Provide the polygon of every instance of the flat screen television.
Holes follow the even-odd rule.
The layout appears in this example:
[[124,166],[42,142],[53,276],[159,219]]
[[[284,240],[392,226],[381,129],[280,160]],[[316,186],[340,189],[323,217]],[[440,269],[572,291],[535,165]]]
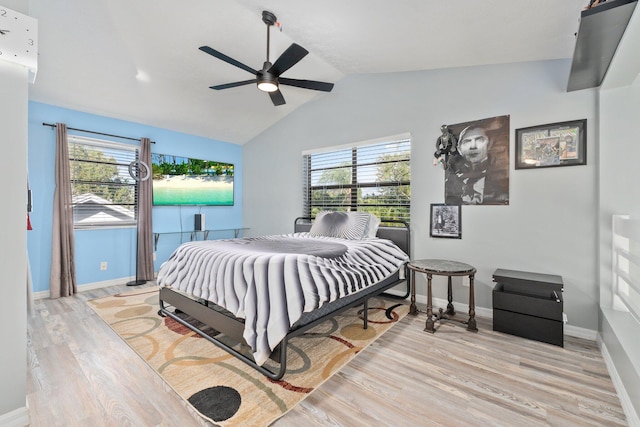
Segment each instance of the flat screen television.
[[201,205],[212,206],[232,206],[234,202],[234,164],[162,154],[152,153],[153,200],[153,204],[157,206]]

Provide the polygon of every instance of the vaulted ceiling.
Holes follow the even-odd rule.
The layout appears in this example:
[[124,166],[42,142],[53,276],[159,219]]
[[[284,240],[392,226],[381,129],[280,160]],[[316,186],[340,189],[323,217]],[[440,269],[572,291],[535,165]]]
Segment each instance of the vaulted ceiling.
[[[29,14],[39,20],[39,67],[36,82],[29,88],[31,100],[239,144],[245,143],[304,104],[318,97],[340,96],[340,80],[348,74],[386,73],[566,58],[572,57],[581,10],[588,0],[397,0],[328,0],[312,2],[300,0],[134,0],[29,0]],[[265,9],[277,15],[279,25],[271,29],[270,59],[272,63],[292,43],[298,43],[311,53],[282,75],[291,78],[317,80],[336,83],[333,92],[327,93],[286,86],[280,88],[287,104],[275,108],[267,94],[258,90],[253,84],[220,91],[210,90],[209,86],[253,78],[249,73],[202,52],[197,47],[207,45],[255,69],[260,69],[266,58],[266,26],[260,17]]]

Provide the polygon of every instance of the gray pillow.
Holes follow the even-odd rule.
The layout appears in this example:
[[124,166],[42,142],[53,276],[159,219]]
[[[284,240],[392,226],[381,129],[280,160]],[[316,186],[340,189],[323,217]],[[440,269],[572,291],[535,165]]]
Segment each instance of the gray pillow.
[[365,237],[364,234],[369,221],[369,214],[357,212],[340,212],[321,211],[317,215],[309,233],[312,237],[332,237],[353,240],[359,240]]

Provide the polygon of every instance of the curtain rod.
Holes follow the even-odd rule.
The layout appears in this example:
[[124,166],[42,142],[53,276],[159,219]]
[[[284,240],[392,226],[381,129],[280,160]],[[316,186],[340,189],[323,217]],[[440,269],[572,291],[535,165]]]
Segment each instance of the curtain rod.
[[[99,135],[106,136],[114,137],[124,139],[135,141],[140,141],[140,139],[138,138],[134,138],[99,132],[81,129],[69,127],[66,128],[69,130],[77,131],[81,132]],[[43,121],[42,125],[44,126],[48,126],[54,128],[58,127],[57,126],[56,124],[44,123]],[[155,141],[151,141],[151,143],[155,144]]]

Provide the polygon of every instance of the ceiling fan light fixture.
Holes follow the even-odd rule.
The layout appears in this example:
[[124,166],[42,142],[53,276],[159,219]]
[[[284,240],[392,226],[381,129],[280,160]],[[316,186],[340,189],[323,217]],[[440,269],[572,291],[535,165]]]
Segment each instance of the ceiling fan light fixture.
[[277,78],[269,73],[260,73],[259,71],[257,78],[257,86],[261,91],[268,92],[274,92],[278,90],[278,82]]
[[257,86],[259,87],[257,88],[265,92],[274,92],[278,90],[278,85],[274,83],[270,82],[259,82]]

